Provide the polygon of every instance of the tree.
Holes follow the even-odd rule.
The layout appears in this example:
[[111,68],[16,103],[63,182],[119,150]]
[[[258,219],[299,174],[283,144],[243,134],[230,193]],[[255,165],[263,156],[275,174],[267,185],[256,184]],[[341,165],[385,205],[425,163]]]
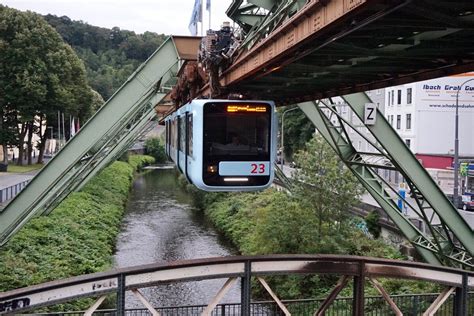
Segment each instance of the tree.
[[162,163],[166,162],[167,159],[164,147],[159,138],[155,137],[151,137],[153,138],[148,138],[145,143],[145,145],[146,153],[154,157],[156,163]]
[[361,187],[350,171],[342,163],[334,151],[320,135],[316,135],[306,144],[306,150],[300,151],[296,154],[296,159],[297,165],[301,168],[296,171],[294,176],[295,182],[295,196],[299,197],[300,204],[313,210],[318,222],[318,233],[321,237],[329,231],[334,229],[339,230],[345,224],[347,216],[347,209],[358,202],[358,197],[362,192]]
[[[27,135],[26,148],[29,154],[28,163],[31,163],[32,137],[34,133],[38,133],[41,139],[40,145],[44,150],[45,138],[45,130],[42,126],[56,117],[58,111],[75,116],[82,116],[84,120],[91,114],[90,107],[92,102],[93,94],[87,84],[84,66],[69,45],[65,44],[59,34],[39,15],[32,12],[23,12],[5,7],[0,5],[0,84],[1,106],[9,115],[15,117],[11,123],[2,112],[2,125],[7,124],[12,128],[6,129],[2,127],[2,142],[16,142],[20,156],[23,157],[25,139]],[[18,159],[18,163],[22,164],[23,159]]]
[[[302,111],[296,110],[295,111],[291,111],[285,114],[284,123],[284,146],[285,156],[288,160],[298,151],[304,149],[307,142],[311,139],[314,132],[314,125],[306,116]],[[280,124],[281,127],[281,121]]]

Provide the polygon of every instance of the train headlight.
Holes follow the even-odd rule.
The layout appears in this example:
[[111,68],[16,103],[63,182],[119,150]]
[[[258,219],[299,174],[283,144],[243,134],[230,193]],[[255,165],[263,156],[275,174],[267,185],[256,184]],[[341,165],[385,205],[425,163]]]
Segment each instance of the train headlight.
[[218,169],[219,168],[215,165],[209,165],[207,168],[207,172],[210,173],[217,173]]

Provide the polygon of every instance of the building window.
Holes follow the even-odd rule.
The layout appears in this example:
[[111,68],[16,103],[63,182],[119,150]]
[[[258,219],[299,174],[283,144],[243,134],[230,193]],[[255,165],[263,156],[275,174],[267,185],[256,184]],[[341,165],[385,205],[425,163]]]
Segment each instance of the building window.
[[391,100],[390,101],[392,102],[390,102],[393,107],[394,103],[394,90],[392,90],[391,93]]
[[396,129],[400,129],[401,127],[401,115],[397,115],[396,128]]
[[407,91],[407,104],[412,104],[412,88],[408,88]]
[[402,96],[402,90],[398,90],[397,93],[397,104],[399,105],[401,104]]
[[409,139],[405,139],[406,146],[409,148],[411,148],[411,140]]
[[406,128],[407,130],[411,130],[411,114],[406,114]]

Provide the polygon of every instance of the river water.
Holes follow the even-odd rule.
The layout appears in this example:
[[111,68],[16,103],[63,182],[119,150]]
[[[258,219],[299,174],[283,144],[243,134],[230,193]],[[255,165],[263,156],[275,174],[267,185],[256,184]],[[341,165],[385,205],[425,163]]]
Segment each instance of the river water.
[[[186,259],[192,259],[221,256],[237,255],[236,251],[221,238],[205,218],[191,206],[191,196],[179,189],[174,170],[153,170],[140,175],[135,179],[120,233],[118,239],[115,257],[115,267],[119,268],[159,262],[169,262]],[[177,283],[143,289],[142,292],[153,306],[175,306],[208,304],[224,283],[224,279],[193,282]],[[221,302],[240,302],[240,289],[237,284],[224,298]],[[126,308],[140,308],[144,307],[131,293],[127,293],[126,302]]]

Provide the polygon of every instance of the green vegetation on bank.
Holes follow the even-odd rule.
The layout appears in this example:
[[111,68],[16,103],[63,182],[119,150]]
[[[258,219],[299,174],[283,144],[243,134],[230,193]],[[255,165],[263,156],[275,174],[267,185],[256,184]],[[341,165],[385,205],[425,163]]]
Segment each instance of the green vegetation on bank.
[[[293,175],[294,187],[291,194],[270,189],[262,192],[250,193],[208,193],[199,191],[189,184],[186,189],[193,194],[196,206],[211,220],[215,227],[227,237],[239,250],[244,255],[283,254],[334,254],[376,257],[392,259],[404,259],[396,249],[362,230],[360,225],[361,219],[351,216],[347,210],[358,202],[357,196],[362,192],[360,186],[351,174],[340,162],[330,147],[319,137],[313,137],[306,145],[306,150],[295,155],[298,164],[301,168]],[[302,277],[298,276],[283,276],[266,278],[279,297],[287,299],[323,297],[332,290],[338,280],[336,276],[315,275]],[[419,282],[404,282],[395,280],[384,280],[383,284],[391,294],[428,292],[434,290]],[[266,297],[260,286],[255,286],[254,294]],[[366,290],[369,295],[378,295],[375,289],[368,286]],[[341,295],[351,296],[352,290],[349,285]]]
[[[132,183],[134,171],[138,166],[153,162],[153,158],[146,156],[130,156],[130,163],[122,162],[115,162],[95,177],[79,192],[73,193],[60,204],[51,214],[33,219],[8,242],[0,251],[0,292],[63,278],[84,274],[108,270],[112,264],[112,256],[122,217]],[[87,306],[79,304],[72,307],[76,309],[82,309]]]

